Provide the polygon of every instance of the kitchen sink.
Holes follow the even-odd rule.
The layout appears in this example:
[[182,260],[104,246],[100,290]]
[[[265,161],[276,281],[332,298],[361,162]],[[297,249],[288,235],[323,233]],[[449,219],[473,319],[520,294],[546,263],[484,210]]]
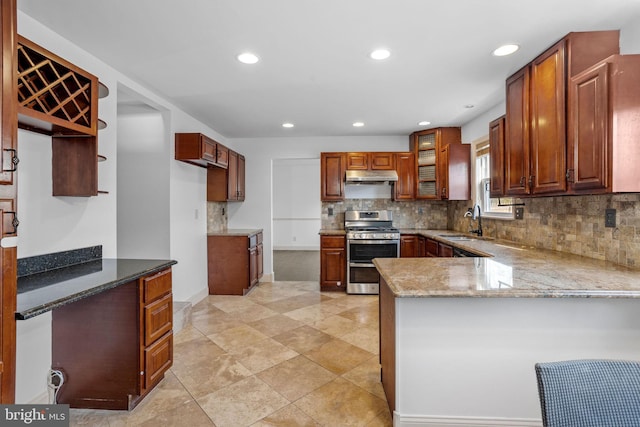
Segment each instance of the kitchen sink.
[[440,237],[443,237],[450,240],[461,241],[466,241],[477,240],[475,239],[477,238],[466,235],[459,235],[441,234]]

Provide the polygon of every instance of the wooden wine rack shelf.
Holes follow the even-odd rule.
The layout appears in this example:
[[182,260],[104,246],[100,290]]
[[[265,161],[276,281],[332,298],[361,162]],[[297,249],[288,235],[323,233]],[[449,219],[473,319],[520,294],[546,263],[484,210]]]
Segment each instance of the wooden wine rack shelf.
[[52,135],[82,135],[95,136],[97,131],[97,117],[98,79],[94,76],[21,36],[18,36],[18,82],[17,86],[19,123],[21,128]]

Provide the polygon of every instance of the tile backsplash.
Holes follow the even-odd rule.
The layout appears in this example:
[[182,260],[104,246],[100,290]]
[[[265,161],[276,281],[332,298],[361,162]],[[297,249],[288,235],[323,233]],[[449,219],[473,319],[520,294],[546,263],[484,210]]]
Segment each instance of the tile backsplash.
[[[448,211],[447,202],[435,201],[411,201],[407,202],[397,201],[393,201],[389,199],[346,199],[345,201],[339,202],[322,202],[321,225],[323,229],[344,229],[344,212],[347,210],[391,210],[393,215],[393,223],[396,228],[417,228],[446,229],[448,221]],[[329,209],[333,209],[333,215],[329,215]]]
[[[521,200],[525,203],[523,220],[499,220],[482,217],[483,236],[496,238],[541,248],[550,249],[613,262],[630,267],[640,268],[640,193],[581,196],[543,197]],[[464,213],[473,205],[471,201],[451,202],[449,209],[449,228],[465,232],[469,230],[469,218],[464,218]],[[612,228],[605,227],[605,210],[608,208],[616,209],[616,227]]]
[[227,206],[227,202],[207,202],[207,232],[217,232],[222,231],[227,229],[228,222],[226,212]]

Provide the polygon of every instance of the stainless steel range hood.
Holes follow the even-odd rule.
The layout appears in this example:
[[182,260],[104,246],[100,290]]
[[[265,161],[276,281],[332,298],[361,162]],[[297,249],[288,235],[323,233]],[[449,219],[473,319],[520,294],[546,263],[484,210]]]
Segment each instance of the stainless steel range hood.
[[398,181],[398,176],[396,170],[347,170],[346,173],[345,184],[368,184],[372,185],[389,184]]

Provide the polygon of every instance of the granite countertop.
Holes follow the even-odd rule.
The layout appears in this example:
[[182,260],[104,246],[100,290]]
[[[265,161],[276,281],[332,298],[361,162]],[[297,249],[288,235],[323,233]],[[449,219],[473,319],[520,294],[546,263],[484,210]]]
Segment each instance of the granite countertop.
[[212,231],[207,233],[207,236],[245,236],[250,237],[259,233],[263,232],[263,229],[225,229],[218,231]]
[[[571,254],[525,246],[446,230],[415,230],[400,230],[406,234],[418,234],[485,256],[474,258],[377,258],[374,263],[396,297],[571,297],[640,298],[640,271],[612,263]],[[455,235],[467,235],[470,240],[456,240]]]
[[18,287],[16,319],[23,320],[39,315],[65,305],[96,294],[129,282],[143,276],[157,272],[177,263],[173,260],[117,259],[96,259],[85,262],[18,277]]
[[346,235],[346,231],[343,229],[321,229],[318,234],[323,235]]

